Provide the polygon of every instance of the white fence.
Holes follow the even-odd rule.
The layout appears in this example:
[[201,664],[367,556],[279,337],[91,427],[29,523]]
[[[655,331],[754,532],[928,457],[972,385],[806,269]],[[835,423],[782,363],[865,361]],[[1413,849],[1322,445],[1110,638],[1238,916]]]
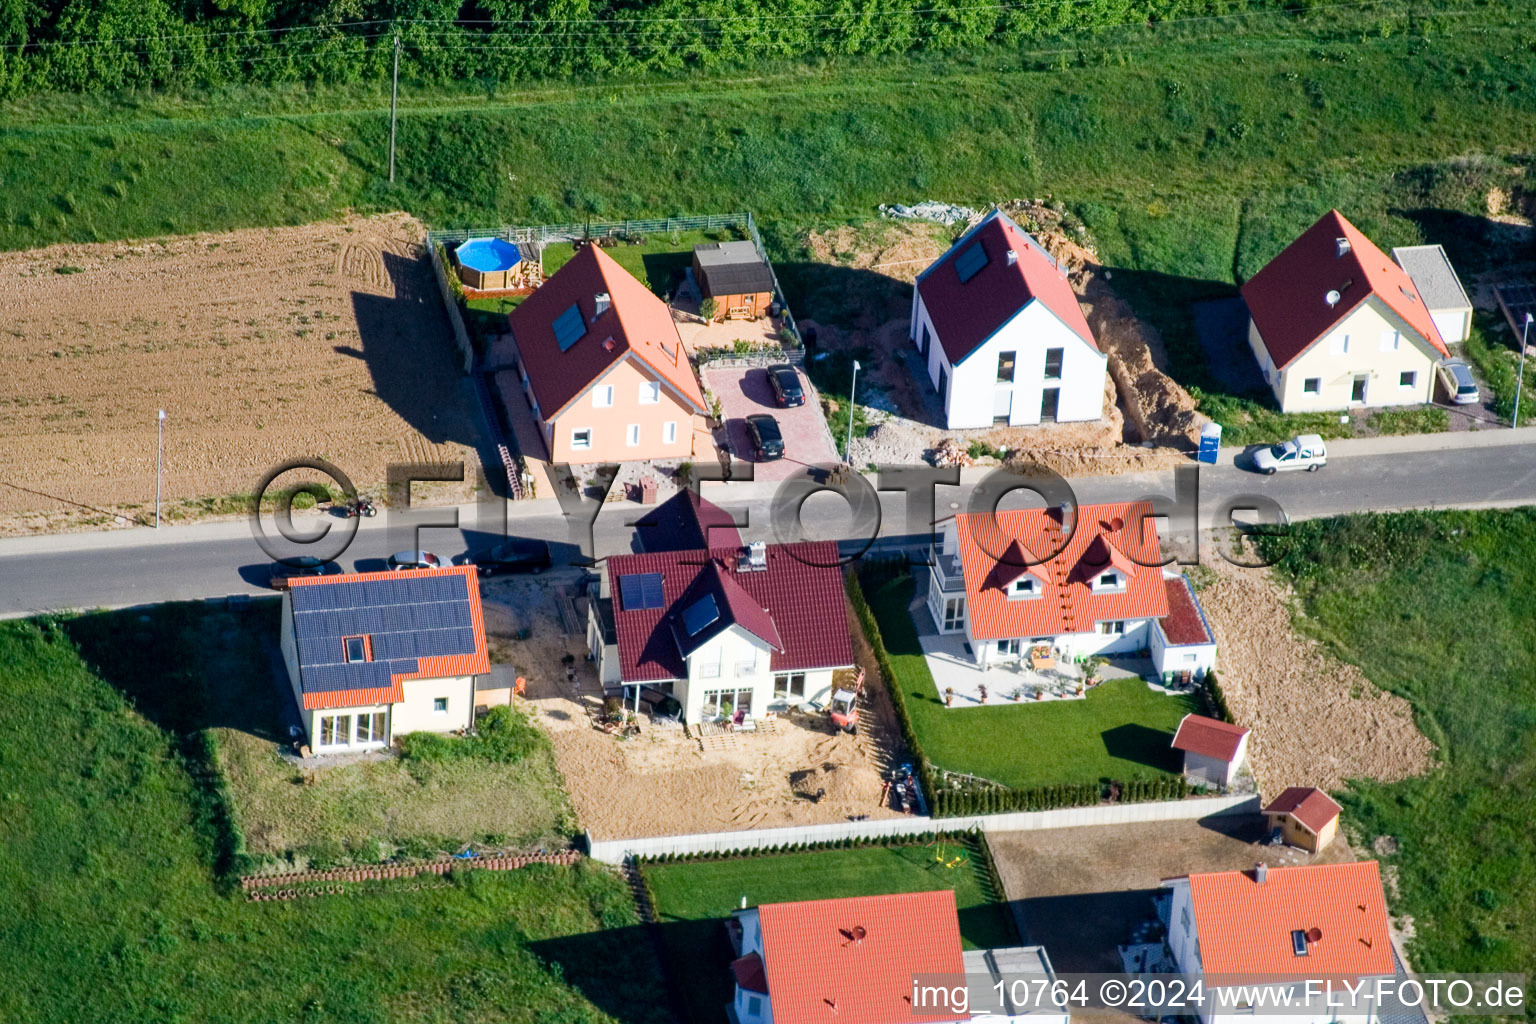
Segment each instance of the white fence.
[[1254,794],[1173,801],[1102,805],[1044,811],[940,818],[917,816],[741,831],[632,839],[600,840],[588,834],[589,856],[604,863],[621,864],[629,856],[649,857],[662,855],[719,854],[751,851],[780,846],[834,842],[846,839],[863,840],[978,829],[985,833],[1044,830],[1057,828],[1202,818],[1208,816],[1258,813],[1261,801]]

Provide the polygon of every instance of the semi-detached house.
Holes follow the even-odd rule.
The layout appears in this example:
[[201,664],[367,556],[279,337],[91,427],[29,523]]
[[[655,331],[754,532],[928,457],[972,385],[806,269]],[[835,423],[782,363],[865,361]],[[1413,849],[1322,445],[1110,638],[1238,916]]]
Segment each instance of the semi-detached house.
[[943,405],[943,427],[954,429],[1100,419],[1105,401],[1107,358],[1099,349],[1065,273],[1041,245],[1000,210],[992,212],[916,279],[909,331],[931,386],[935,388]]

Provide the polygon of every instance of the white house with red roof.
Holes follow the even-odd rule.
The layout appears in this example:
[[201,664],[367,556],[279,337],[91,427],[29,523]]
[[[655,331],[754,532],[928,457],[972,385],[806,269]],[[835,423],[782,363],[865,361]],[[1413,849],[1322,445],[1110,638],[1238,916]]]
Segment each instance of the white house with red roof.
[[1065,273],[1039,243],[1001,211],[993,211],[917,278],[908,333],[944,406],[944,427],[954,429],[1100,419],[1105,399],[1107,357],[1099,349]]
[[1207,989],[1222,988],[1235,995],[1238,989],[1217,983],[1219,977],[1243,976],[1250,982],[1268,978],[1293,990],[1295,1003],[1284,1015],[1265,1015],[1262,1009],[1230,998],[1230,1009],[1215,1010],[1211,998],[1199,1018],[1203,1024],[1247,1024],[1266,1017],[1303,1024],[1328,1024],[1333,1021],[1366,1024],[1377,1017],[1372,1011],[1342,1012],[1339,1008],[1302,1000],[1305,979],[1363,980],[1393,977],[1397,968],[1378,866],[1374,861],[1287,867],[1257,866],[1254,870],[1195,874],[1163,881],[1172,894],[1167,943],[1180,973],[1205,975]]
[[1172,743],[1173,748],[1183,753],[1183,774],[1193,782],[1224,787],[1231,787],[1247,765],[1247,748],[1251,730],[1235,724],[1196,714],[1187,714],[1181,721]]
[[[1056,978],[1044,949],[1038,946],[987,950],[963,950],[953,890],[766,904],[733,912],[727,928],[736,958],[731,965],[736,990],[726,1013],[732,1024],[949,1024],[960,1022],[992,1024],[1027,1020],[1041,1024],[1068,1024],[1069,1014],[1063,1011],[1029,1012],[1009,1003],[984,1007],[945,1002],[943,1009],[915,989],[915,976],[936,976],[952,987],[965,985],[965,977],[1003,980],[1002,993],[1051,987]],[[989,980],[984,993],[996,995]]]
[[508,322],[512,343],[512,367],[495,375],[508,410],[525,401],[533,413],[552,461],[580,464],[686,458],[694,452],[694,440],[705,410],[701,387],[684,350],[668,306],[597,246],[588,244],[512,312]]
[[1436,362],[1450,354],[1430,311],[1413,278],[1335,209],[1327,213],[1258,272],[1240,289],[1250,312],[1249,345],[1282,411],[1301,412],[1428,403],[1434,395]]
[[[770,711],[812,702],[825,705],[831,697],[834,673],[854,665],[839,555],[834,541],[741,545],[727,515],[724,526],[717,520],[705,524],[712,547],[673,550],[653,540],[643,553],[609,557],[596,592],[589,595],[589,642],[604,685],[638,701],[642,693],[673,696],[680,704],[686,722],[726,721],[749,727]],[[721,510],[705,502],[706,520]],[[698,501],[678,508],[701,509]]]
[[310,748],[317,753],[358,752],[390,746],[397,737],[414,731],[451,732],[474,725],[476,679],[490,673],[478,581],[473,565],[440,568],[293,578],[282,599],[280,648]]
[[1070,507],[956,514],[940,523],[929,575],[927,605],[940,634],[963,634],[974,661],[981,666],[1021,661],[1034,649],[1047,644],[1056,658],[1074,659],[1095,655],[1122,655],[1147,650],[1158,675],[1166,680],[1197,680],[1215,666],[1215,637],[1194,593],[1183,575],[1163,570],[1151,504],[1138,502]]

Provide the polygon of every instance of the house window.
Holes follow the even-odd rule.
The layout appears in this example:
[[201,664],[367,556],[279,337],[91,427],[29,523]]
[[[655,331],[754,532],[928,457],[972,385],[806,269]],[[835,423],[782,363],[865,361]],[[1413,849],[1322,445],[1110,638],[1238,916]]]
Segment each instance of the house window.
[[1046,379],[1053,380],[1060,379],[1064,355],[1064,348],[1047,348],[1045,358],[1045,368],[1044,375]]
[[589,450],[592,445],[592,428],[580,428],[572,431],[571,442],[571,446],[573,450]]
[[1350,345],[1350,338],[1348,334],[1333,335],[1330,339],[1330,354],[1335,355],[1343,355],[1348,354]]
[[1183,931],[1187,933],[1191,928],[1190,913],[1187,905],[1181,908],[1181,923]]
[[660,382],[640,382],[638,399],[640,404],[644,405],[660,403]]
[[925,361],[929,353],[931,341],[929,326],[925,323],[922,327],[921,331],[920,352]]
[[677,423],[674,421],[668,421],[663,424],[663,443],[669,445],[674,444],[677,439]]
[[1394,351],[1398,350],[1400,342],[1400,334],[1397,330],[1389,330],[1383,332],[1381,336],[1381,351],[1386,352]]
[[1117,571],[1108,571],[1099,575],[1093,583],[1092,590],[1099,591],[1124,589],[1124,577]]
[[964,617],[964,598],[951,598],[946,600],[944,611],[944,623],[943,628],[947,630],[958,629],[963,625]]
[[1011,351],[999,353],[997,371],[997,382],[1004,383],[1010,383],[1014,381],[1015,376],[1016,352]]
[[746,688],[730,688],[732,689],[705,691],[701,715],[706,719],[731,718],[738,710],[751,714],[752,689]]
[[753,995],[748,997],[747,1006],[747,1010],[748,1016],[757,1017],[761,1015],[761,996]]
[[1018,638],[999,640],[997,643],[997,650],[1000,655],[1009,656],[1016,656],[1020,655],[1022,648],[1022,640]]
[[1009,600],[1039,596],[1041,590],[1038,579],[1027,574],[1017,579],[1010,584],[1008,595]]
[[593,406],[601,408],[606,407],[612,407],[614,399],[614,389],[612,385],[599,385],[592,388]]
[[746,674],[750,674],[756,671],[758,659],[758,652],[756,648],[752,648],[741,654],[738,659],[736,670],[738,675]]
[[1404,371],[1400,373],[1400,386],[1409,389],[1416,387],[1417,377],[1417,371]]
[[1125,631],[1125,623],[1124,620],[1102,621],[1097,624],[1097,632],[1104,635],[1109,635],[1116,636],[1123,635]]
[[433,713],[444,714],[448,713],[448,698],[444,697],[438,697],[433,699]]
[[356,715],[355,742],[359,744],[378,743],[386,742],[386,712],[374,712]]
[[774,692],[776,697],[787,697],[804,698],[806,676],[804,672],[798,673],[783,673],[775,675],[774,682]]
[[700,653],[696,658],[697,675],[702,678],[718,678],[721,673],[721,649],[716,645]]
[[632,447],[637,446],[640,442],[640,424],[630,424],[627,429],[626,438],[626,445]]
[[366,638],[362,636],[350,636],[343,639],[345,661],[348,663],[369,661]]
[[321,716],[321,727],[320,746],[326,746],[347,745],[351,729],[352,715],[340,715],[336,716]]
[[1306,394],[1316,395],[1320,393],[1321,378],[1316,377],[1305,378],[1303,382],[1303,392]]

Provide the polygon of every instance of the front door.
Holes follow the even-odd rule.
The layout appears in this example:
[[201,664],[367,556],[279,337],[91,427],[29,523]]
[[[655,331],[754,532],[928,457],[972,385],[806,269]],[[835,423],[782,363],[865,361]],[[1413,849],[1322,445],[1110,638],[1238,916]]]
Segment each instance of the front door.
[[1051,387],[1042,390],[1041,413],[1040,418],[1041,422],[1055,422],[1058,413],[1059,399],[1059,388]]
[[948,374],[946,368],[940,367],[937,390],[941,400],[941,404],[947,412],[947,402]]
[[1367,384],[1369,377],[1364,375],[1354,377],[1352,384],[1351,401],[1362,404],[1366,402],[1366,392]]

